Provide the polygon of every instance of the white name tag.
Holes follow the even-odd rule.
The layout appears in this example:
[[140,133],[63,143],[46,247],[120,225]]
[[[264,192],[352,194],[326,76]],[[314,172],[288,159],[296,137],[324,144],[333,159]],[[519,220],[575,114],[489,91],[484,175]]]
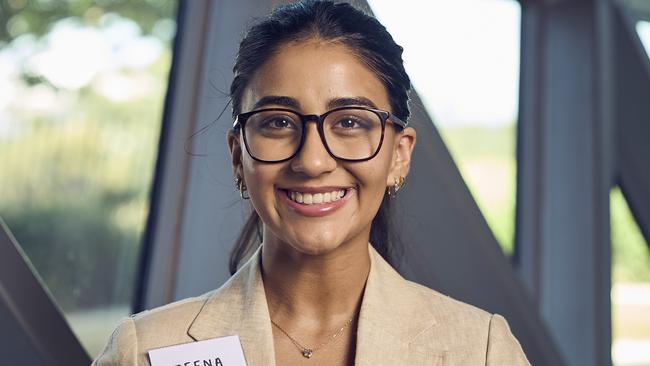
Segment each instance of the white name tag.
[[190,343],[149,350],[148,353],[152,366],[246,366],[245,360],[239,337],[235,335]]

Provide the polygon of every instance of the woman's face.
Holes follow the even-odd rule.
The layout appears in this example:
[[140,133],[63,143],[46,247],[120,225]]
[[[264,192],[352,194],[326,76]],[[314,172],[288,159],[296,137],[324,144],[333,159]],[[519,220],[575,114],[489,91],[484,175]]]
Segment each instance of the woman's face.
[[[395,184],[395,180],[407,176],[411,152],[415,142],[415,132],[411,127],[397,133],[387,122],[383,145],[377,156],[365,162],[346,162],[333,158],[327,151],[318,133],[316,123],[309,122],[306,127],[304,145],[297,155],[289,161],[269,164],[256,161],[246,152],[241,134],[228,136],[235,176],[243,177],[255,209],[264,223],[264,242],[271,245],[281,245],[304,254],[318,255],[331,252],[338,248],[355,243],[367,245],[372,220],[377,212],[387,187]],[[303,114],[322,114],[341,102],[366,101],[372,103],[376,108],[391,111],[387,90],[374,73],[358,60],[350,50],[341,44],[316,40],[307,40],[286,44],[256,72],[243,94],[242,112],[271,107],[289,108]],[[346,192],[343,197],[334,202],[335,192]],[[303,203],[295,202],[298,191],[303,197]],[[327,197],[329,192],[329,203],[314,203]],[[272,101],[260,103],[263,99]]]

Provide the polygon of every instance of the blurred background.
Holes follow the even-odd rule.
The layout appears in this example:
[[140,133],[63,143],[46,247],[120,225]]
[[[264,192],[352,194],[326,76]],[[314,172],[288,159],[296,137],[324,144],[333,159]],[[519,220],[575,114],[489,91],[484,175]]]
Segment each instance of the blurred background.
[[[217,22],[227,16],[243,19],[267,12],[273,1],[260,8],[246,2],[213,2],[205,5],[213,18],[203,20],[201,29],[188,29],[184,44],[178,41],[189,16],[202,16],[201,11],[170,0],[123,1],[115,0],[0,0],[0,213],[84,349],[95,358],[121,318],[156,303],[145,289],[157,265],[143,256],[156,256],[153,247],[164,223],[180,221],[151,216],[149,211],[172,207],[151,200],[167,191],[162,182],[166,177],[163,151],[197,167],[175,173],[199,177],[194,180],[230,193],[230,171],[221,171],[208,160],[188,155],[183,147],[165,151],[161,147],[193,145],[192,150],[212,156],[223,154],[224,137],[221,130],[207,131],[196,144],[190,134],[211,123],[225,104],[234,48],[242,32],[219,33]],[[466,0],[403,1],[371,0],[366,4],[404,48],[404,60],[418,97],[412,108],[428,115],[506,259],[519,266],[517,246],[517,214],[521,97],[525,52],[526,9],[564,1]],[[602,318],[602,322],[611,322],[611,355],[614,366],[650,366],[650,247],[622,191],[613,178],[607,203],[611,254],[611,316]],[[650,80],[650,2],[593,1],[597,7],[622,7],[639,15],[631,26],[645,55],[645,81]],[[192,106],[182,107],[193,120],[177,131],[170,124],[180,118],[169,104],[181,96],[211,107],[192,112]],[[159,298],[169,300],[202,292],[194,288],[180,287],[184,279],[201,274],[188,268],[183,276],[171,280],[177,287]],[[218,237],[225,251],[233,235],[191,233],[172,238],[184,243],[205,234],[204,242]],[[186,75],[178,71],[200,57],[218,57],[220,64],[200,63],[201,73]],[[187,262],[190,249],[175,249],[173,272]],[[199,226],[211,218],[192,216],[185,205],[178,216]],[[184,195],[201,194],[199,183],[189,183]],[[179,79],[199,77],[201,83],[186,85]],[[236,200],[233,192],[217,209],[226,207]],[[224,54],[217,44],[225,38],[230,46]],[[637,116],[650,129],[649,115]],[[224,266],[228,257],[221,256],[212,260]],[[230,224],[219,216],[217,229]],[[179,65],[175,75],[171,70],[172,58]],[[650,202],[635,202],[636,206],[648,207]],[[209,39],[193,38],[199,34],[209,34]],[[610,54],[602,57],[617,58],[612,48]],[[236,25],[243,29],[251,20]],[[197,39],[195,49],[187,47]],[[164,129],[173,135],[161,136]]]
[[172,53],[172,41],[176,32],[177,2],[171,1],[2,1],[0,5],[0,205],[0,215],[6,222],[36,269],[82,343],[92,355],[98,354],[113,329],[122,317],[131,314],[136,268],[149,207],[149,198],[155,167],[165,94],[167,90]]

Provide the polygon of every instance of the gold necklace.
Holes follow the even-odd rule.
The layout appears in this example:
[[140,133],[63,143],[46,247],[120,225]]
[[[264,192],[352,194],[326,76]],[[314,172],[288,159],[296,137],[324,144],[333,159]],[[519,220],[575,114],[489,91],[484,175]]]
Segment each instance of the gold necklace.
[[342,333],[344,329],[350,325],[354,318],[351,318],[335,333],[326,340],[317,346],[312,348],[306,347],[301,344],[290,335],[281,327],[277,323],[271,319],[272,324],[276,326],[281,332],[285,334],[296,347],[300,350],[302,355],[306,358],[311,358],[314,352],[325,346],[331,342]]

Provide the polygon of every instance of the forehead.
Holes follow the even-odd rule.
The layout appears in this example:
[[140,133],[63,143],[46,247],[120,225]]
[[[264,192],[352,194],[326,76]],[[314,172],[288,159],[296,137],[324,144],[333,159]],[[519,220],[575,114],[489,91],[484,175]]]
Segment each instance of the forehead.
[[350,48],[339,43],[316,40],[305,41],[294,42],[281,46],[275,54],[258,69],[244,92],[242,103],[242,111],[248,111],[261,99],[267,96],[281,96],[295,99],[298,103],[298,108],[305,113],[323,113],[329,101],[342,98],[366,98],[373,102],[378,108],[390,110],[389,98],[385,87],[376,74],[359,59]]

